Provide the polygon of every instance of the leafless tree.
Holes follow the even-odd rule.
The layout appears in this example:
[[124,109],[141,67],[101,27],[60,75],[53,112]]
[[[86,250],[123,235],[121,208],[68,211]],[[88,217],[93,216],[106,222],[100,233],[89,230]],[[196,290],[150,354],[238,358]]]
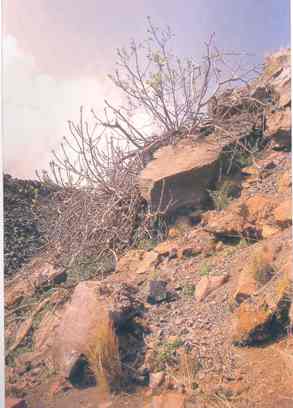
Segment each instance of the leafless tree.
[[199,62],[194,58],[180,58],[172,52],[171,47],[173,35],[169,27],[164,31],[156,27],[148,17],[148,39],[140,44],[132,40],[128,49],[122,48],[117,50],[117,68],[114,74],[109,77],[126,98],[123,107],[115,107],[110,101],[105,101],[105,118],[95,115],[98,122],[104,126],[124,135],[136,148],[140,149],[150,141],[151,136],[139,128],[133,119],[136,113],[143,111],[152,125],[161,130],[160,138],[167,132],[190,129],[200,125],[207,115],[207,107],[210,101],[226,89],[238,83],[247,83],[256,73],[255,67],[248,67],[243,63],[239,63],[247,54],[220,51],[215,44],[215,37],[213,33],[205,44],[205,55]]

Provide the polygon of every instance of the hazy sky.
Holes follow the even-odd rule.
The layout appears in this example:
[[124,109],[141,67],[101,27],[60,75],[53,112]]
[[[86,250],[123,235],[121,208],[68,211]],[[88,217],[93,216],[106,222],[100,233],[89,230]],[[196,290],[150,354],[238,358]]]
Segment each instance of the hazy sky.
[[102,109],[104,98],[111,96],[112,100],[119,101],[119,95],[105,76],[112,71],[114,67],[116,48],[127,45],[130,38],[144,39],[146,27],[146,17],[150,16],[156,24],[163,26],[169,24],[176,36],[174,46],[177,53],[184,55],[200,55],[203,44],[211,32],[216,32],[217,44],[222,49],[255,53],[257,61],[262,61],[264,54],[290,45],[289,0],[126,0],[122,1],[106,0],[83,0],[82,2],[70,0],[5,0],[3,4],[4,33],[3,38],[4,79],[3,83],[4,159],[5,170],[20,177],[34,176],[34,168],[45,168],[50,158],[50,150],[58,145],[63,135],[67,134],[66,123],[68,119],[78,119],[80,105],[90,108]]

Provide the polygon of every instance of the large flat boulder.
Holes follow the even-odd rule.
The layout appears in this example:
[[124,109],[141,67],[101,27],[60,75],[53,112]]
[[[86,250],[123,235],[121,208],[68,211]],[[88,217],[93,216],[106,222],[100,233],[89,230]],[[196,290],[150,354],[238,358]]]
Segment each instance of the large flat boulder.
[[169,145],[161,148],[154,154],[154,158],[141,173],[138,178],[138,182],[140,190],[144,198],[150,203],[153,210],[170,211],[180,207],[191,206],[200,207],[206,196],[206,189],[215,177],[219,155],[222,149],[218,144],[208,141],[205,143],[198,143],[186,139],[174,146]]

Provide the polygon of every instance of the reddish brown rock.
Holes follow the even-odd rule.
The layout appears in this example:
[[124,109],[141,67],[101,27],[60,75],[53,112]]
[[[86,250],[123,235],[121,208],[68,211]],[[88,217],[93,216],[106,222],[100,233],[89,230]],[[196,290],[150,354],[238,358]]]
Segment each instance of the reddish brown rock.
[[154,396],[150,405],[149,404],[149,408],[184,408],[186,407],[185,396],[181,394],[173,392],[169,392],[158,396]]
[[81,355],[85,355],[95,338],[94,333],[98,326],[101,315],[101,306],[98,301],[98,293],[97,295],[98,282],[93,281],[89,282],[81,282],[75,289],[70,303],[67,304],[60,323],[56,331],[56,335],[53,342],[52,351],[55,364],[62,378],[69,379],[71,372]]
[[278,179],[278,188],[279,192],[291,192],[292,186],[292,174],[291,170],[288,170],[281,174],[281,175]]
[[203,215],[203,221],[205,225],[204,227],[206,231],[218,235],[232,235],[239,234],[252,227],[248,223],[246,219],[247,215],[247,207],[240,200],[230,204],[227,208],[221,211],[209,211]]
[[280,232],[280,228],[274,225],[264,224],[261,228],[261,234],[264,239],[270,238],[271,237]]
[[293,199],[289,198],[288,199],[282,202],[274,211],[274,217],[278,225],[282,227],[288,227],[291,223],[292,225],[292,200]]
[[57,329],[59,325],[62,315],[62,311],[57,310],[55,313],[47,312],[42,319],[40,324],[36,330],[33,335],[33,341],[34,349],[38,351],[38,353],[45,354],[49,350],[51,350],[53,344],[55,339]]
[[198,284],[196,286],[195,293],[195,297],[198,302],[200,302],[204,300],[208,295],[220,287],[227,282],[229,278],[229,274],[224,274],[226,275],[218,276],[209,276],[211,277],[206,276],[202,277]]
[[8,397],[5,400],[5,408],[28,408],[28,407],[24,399],[16,399]]
[[277,244],[273,241],[268,241],[259,246],[253,250],[250,254],[246,264],[241,271],[238,282],[237,288],[234,295],[234,299],[238,305],[255,293],[258,288],[269,280],[270,280],[273,275],[273,265],[276,258],[280,250]]
[[194,256],[200,254],[208,255],[212,253],[215,249],[216,245],[213,235],[208,232],[203,230],[199,230],[195,229],[195,230],[190,232],[187,237],[188,243],[181,246],[179,253],[183,256]]
[[150,376],[149,387],[153,390],[157,389],[159,387],[163,384],[165,377],[165,373],[163,372],[158,372],[156,373],[151,373]]
[[[117,327],[121,326],[132,317],[137,314],[137,310],[141,307],[141,303],[134,298],[135,288],[122,283],[116,285],[106,284],[96,281],[83,281],[76,286],[72,295],[71,301],[67,303],[60,322],[58,326],[52,347],[52,357],[56,368],[59,373],[61,379],[69,379],[80,363],[80,360],[88,356],[91,349],[96,345],[97,337],[101,330],[106,335],[113,335],[112,331],[108,330],[112,323]],[[107,340],[103,344],[107,345]]]
[[274,324],[282,325],[282,317],[284,313],[288,313],[289,304],[288,301],[291,291],[291,282],[288,275],[288,269],[292,269],[291,263],[292,259],[291,258],[283,268],[280,268],[281,276],[277,279],[272,279],[270,284],[265,292],[261,291],[256,294],[252,299],[253,300],[248,299],[239,306],[234,312],[232,320],[232,332],[233,342],[236,344],[250,344],[254,342],[264,341],[272,335],[270,331],[270,325],[274,317]]
[[[219,155],[222,149],[220,145],[211,141],[204,143],[195,143],[186,139],[174,146],[169,145],[161,148],[154,154],[154,158],[140,174],[138,180],[140,190],[143,196],[151,205],[154,210],[158,209],[171,211],[177,208],[190,205],[201,207],[202,202],[206,196],[206,189],[216,174],[216,167]],[[188,150],[188,155],[185,154]]]
[[159,255],[158,251],[131,250],[130,249],[119,261],[116,270],[119,273],[124,273],[128,275],[144,274],[149,273],[154,270],[158,262],[158,255]]

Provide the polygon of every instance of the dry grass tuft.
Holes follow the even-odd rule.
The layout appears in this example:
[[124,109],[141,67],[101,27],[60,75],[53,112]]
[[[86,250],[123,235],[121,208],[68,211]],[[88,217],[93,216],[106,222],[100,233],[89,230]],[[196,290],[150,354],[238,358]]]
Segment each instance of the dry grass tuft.
[[121,364],[120,360],[118,339],[116,335],[113,323],[105,313],[105,318],[101,320],[99,327],[95,334],[88,351],[87,356],[90,368],[94,373],[97,385],[99,389],[100,393],[109,394],[112,387],[116,387],[119,386],[121,378]]
[[196,376],[199,369],[199,365],[198,362],[195,357],[186,351],[184,350],[180,357],[180,361],[179,374],[186,391],[191,394],[197,387]]
[[265,259],[265,256],[262,251],[258,251],[253,257],[250,266],[250,271],[249,271],[251,275],[256,281],[262,285],[266,284],[272,277],[274,274],[274,269],[270,263]]

